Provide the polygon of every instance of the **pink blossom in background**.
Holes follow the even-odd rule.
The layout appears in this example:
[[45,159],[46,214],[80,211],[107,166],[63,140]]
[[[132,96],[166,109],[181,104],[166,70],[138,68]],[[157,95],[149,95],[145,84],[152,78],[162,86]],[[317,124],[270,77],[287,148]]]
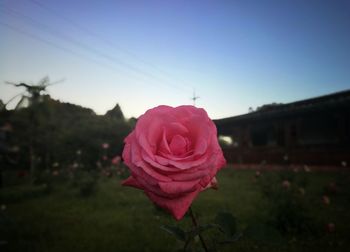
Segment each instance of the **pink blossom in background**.
[[330,203],[330,198],[328,196],[324,195],[323,194],[322,201],[324,205],[329,205]]
[[286,180],[285,179],[282,183],[282,187],[285,189],[289,189],[291,185],[290,181]]
[[123,158],[125,163],[131,171],[131,176],[123,182],[123,185],[135,187],[144,191],[150,200],[159,206],[167,210],[178,220],[182,218],[190,206],[192,202],[200,192],[210,187],[217,187],[216,174],[226,163],[221,149],[218,143],[216,126],[203,109],[192,106],[181,106],[177,107],[159,106],[149,110],[138,119],[135,129],[126,137]]
[[255,173],[255,177],[260,177],[261,176],[261,172],[260,171],[256,171]]
[[327,224],[326,227],[327,232],[332,233],[336,232],[335,231],[335,224],[332,222],[331,222]]
[[108,149],[109,148],[109,144],[107,143],[103,143],[102,146],[103,149]]
[[113,165],[118,165],[120,163],[121,159],[122,158],[118,155],[114,157],[111,162],[112,162]]

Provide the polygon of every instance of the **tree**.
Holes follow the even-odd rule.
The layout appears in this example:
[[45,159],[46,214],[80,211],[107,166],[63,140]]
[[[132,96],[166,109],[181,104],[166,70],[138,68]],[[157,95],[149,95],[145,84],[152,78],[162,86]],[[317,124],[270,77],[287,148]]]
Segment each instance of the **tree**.
[[117,103],[115,107],[112,109],[106,112],[105,116],[113,118],[120,120],[124,120],[124,116],[122,111],[118,103]]

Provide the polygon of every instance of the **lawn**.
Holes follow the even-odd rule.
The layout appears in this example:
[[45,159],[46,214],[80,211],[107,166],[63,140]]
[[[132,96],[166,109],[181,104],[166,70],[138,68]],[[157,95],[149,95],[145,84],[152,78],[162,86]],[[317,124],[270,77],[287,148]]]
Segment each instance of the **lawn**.
[[[1,212],[0,221],[0,251],[41,251],[45,252],[62,251],[178,251],[184,245],[159,227],[163,225],[175,225],[188,230],[191,226],[191,219],[187,216],[179,223],[154,206],[140,190],[120,186],[121,178],[113,178],[101,177],[97,180],[96,189],[84,196],[70,181],[54,181],[51,186],[23,184],[8,186],[2,189],[0,195]],[[231,212],[236,218],[238,232],[243,236],[236,242],[221,246],[219,251],[346,251],[349,246],[348,235],[350,231],[350,172],[262,172],[258,177],[254,171],[236,171],[229,167],[219,172],[219,190],[208,190],[200,194],[192,205],[200,223],[212,223],[218,211]],[[216,232],[210,230],[203,232],[204,238],[210,243]],[[323,201],[324,194],[330,199],[329,205]],[[282,183],[286,180],[290,181],[290,187]],[[326,225],[333,222],[333,229]],[[194,240],[199,244],[198,239]]]

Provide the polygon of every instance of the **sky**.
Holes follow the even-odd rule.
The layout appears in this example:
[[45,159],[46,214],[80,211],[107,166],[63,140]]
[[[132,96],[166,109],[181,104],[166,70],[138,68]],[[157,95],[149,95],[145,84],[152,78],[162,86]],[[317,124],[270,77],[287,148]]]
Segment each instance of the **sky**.
[[[49,76],[51,81],[65,80],[47,89],[52,98],[90,108],[101,115],[119,103],[126,117],[137,117],[152,107],[163,104],[174,106],[193,103],[191,98],[195,89],[197,95],[196,106],[204,108],[212,119],[222,118],[247,113],[248,109],[275,102],[286,103],[340,91],[350,89],[350,1],[312,1],[260,1],[203,1],[162,0],[158,1],[121,1],[103,0],[99,1],[45,0],[0,0],[0,98],[4,103],[23,90],[6,84],[5,81],[35,83],[45,76]],[[15,106],[16,98],[7,108]]]

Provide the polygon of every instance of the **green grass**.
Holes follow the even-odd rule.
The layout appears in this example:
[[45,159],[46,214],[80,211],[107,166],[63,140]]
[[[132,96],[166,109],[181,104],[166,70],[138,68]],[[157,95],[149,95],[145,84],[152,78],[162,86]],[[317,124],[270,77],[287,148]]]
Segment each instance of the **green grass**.
[[[142,191],[120,185],[121,180],[116,178],[100,178],[98,182],[96,192],[88,197],[82,197],[69,183],[54,183],[52,191],[43,186],[22,185],[10,186],[0,190],[0,204],[6,204],[6,210],[1,211],[0,241],[6,241],[6,244],[0,245],[0,251],[43,251],[47,252],[60,251],[81,251],[86,252],[97,251],[176,251],[183,245],[172,236],[160,229],[161,224],[176,225],[189,229],[192,224],[188,216],[178,223],[166,214],[155,208]],[[313,239],[303,239],[303,235],[298,236],[286,235],[282,244],[257,241],[244,235],[239,241],[231,245],[227,245],[220,250],[222,251],[346,251],[349,246],[347,237],[350,232],[350,186],[349,173],[302,173],[294,174],[290,173],[285,175],[292,179],[292,184],[300,179],[307,179],[306,192],[303,200],[306,204],[318,231]],[[270,216],[274,202],[263,194],[259,181],[254,183],[254,171],[235,171],[231,169],[225,169],[218,175],[219,185],[219,191],[208,190],[200,194],[193,204],[193,209],[198,215],[200,223],[208,223],[212,221],[218,211],[231,211],[237,219],[238,229],[243,232],[247,227],[266,222],[274,216]],[[330,195],[331,201],[330,206],[323,206],[321,199],[326,185],[333,181],[337,183],[339,190],[335,195]],[[283,190],[280,186],[280,173],[274,172],[265,172],[259,180],[267,180],[274,184],[277,190]],[[337,232],[328,234],[324,227],[329,222],[335,222]],[[210,240],[211,231],[202,234],[206,239]]]

